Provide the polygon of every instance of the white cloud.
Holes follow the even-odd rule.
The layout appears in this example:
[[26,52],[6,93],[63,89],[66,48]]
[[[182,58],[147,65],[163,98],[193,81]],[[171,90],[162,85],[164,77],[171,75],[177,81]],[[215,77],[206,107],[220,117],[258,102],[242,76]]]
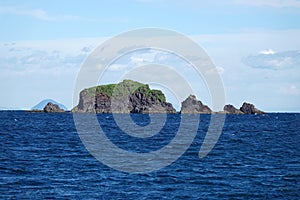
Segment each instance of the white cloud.
[[150,49],[152,50],[147,50],[144,52],[139,52],[133,53],[135,54],[130,57],[130,62],[133,64],[138,65],[147,64],[145,63],[150,63],[154,62],[155,59],[158,52],[155,50]]
[[75,20],[80,18],[80,17],[72,15],[49,15],[45,10],[41,9],[27,9],[16,7],[0,7],[0,14],[9,14],[25,16],[33,17],[34,18],[45,21],[50,21],[69,20]]
[[119,71],[124,69],[128,66],[124,64],[113,64],[109,66],[108,70],[111,71]]
[[275,68],[276,69],[281,69],[285,67],[292,66],[293,62],[291,57],[282,57],[284,58],[276,59],[266,60],[266,64]]
[[219,73],[217,74],[222,75],[224,73],[225,69],[222,67],[216,67],[216,68],[208,70],[207,72],[206,70],[206,74],[210,74]]
[[125,61],[130,66],[131,66],[135,67],[152,63],[166,64],[167,63],[168,64],[175,59],[179,59],[178,57],[171,53],[160,50],[148,48],[149,49],[138,50],[140,51],[133,52],[129,58],[129,60]]
[[57,76],[65,72],[67,73],[75,71],[80,67],[80,65],[88,55],[90,51],[90,45],[86,44],[79,43],[77,47],[74,47],[70,50],[59,48],[62,46],[67,46],[68,42],[63,43],[62,41],[56,42],[52,41],[53,48],[48,46],[47,47],[47,42],[37,42],[40,44],[38,45],[33,42],[1,43],[0,44],[0,73],[5,74],[8,76],[25,76],[43,74]]
[[233,3],[250,6],[259,7],[266,7],[283,8],[300,8],[300,1],[296,0],[233,0]]
[[265,50],[258,52],[261,54],[269,55],[272,54],[270,55],[275,54],[275,53],[276,52],[271,49],[267,50]]
[[281,86],[279,89],[280,93],[286,95],[294,95],[296,96],[300,94],[300,92],[298,88],[294,85],[287,85],[285,86]]
[[276,53],[271,49],[267,51],[262,51],[255,55],[250,55],[243,59],[243,62],[249,66],[253,67],[254,68],[261,68],[277,70],[290,68],[299,67],[300,65],[300,51],[288,51],[278,52]]

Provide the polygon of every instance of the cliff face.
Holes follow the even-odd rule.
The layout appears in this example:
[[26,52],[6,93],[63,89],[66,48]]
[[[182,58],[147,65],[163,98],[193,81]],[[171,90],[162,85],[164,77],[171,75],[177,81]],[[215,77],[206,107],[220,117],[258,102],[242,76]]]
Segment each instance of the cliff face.
[[84,113],[86,112],[91,113],[95,113],[95,104],[96,106],[95,100],[95,96],[91,96],[88,92],[89,92],[88,89],[84,89],[84,90],[80,92],[79,99],[79,104],[72,109],[71,112],[80,112]]
[[173,107],[171,103],[166,102],[164,94],[159,90],[151,90],[147,84],[143,84],[135,81],[128,80],[124,80],[123,82],[117,84],[113,84],[98,86],[86,89],[80,92],[79,104],[70,111],[75,112],[103,113],[165,113],[176,113],[176,111]]
[[195,95],[190,95],[187,99],[182,102],[182,105],[180,113],[185,114],[211,114],[212,112],[210,108],[202,103],[201,101],[197,100]]
[[130,111],[134,113],[161,113],[165,112],[170,113],[176,113],[176,111],[173,107],[171,103],[166,102],[165,99],[164,94],[160,91],[156,90],[155,92],[161,96],[163,96],[163,99],[158,98],[157,95],[155,95],[151,94],[150,96],[142,92],[136,92],[130,95],[130,100],[131,104]]

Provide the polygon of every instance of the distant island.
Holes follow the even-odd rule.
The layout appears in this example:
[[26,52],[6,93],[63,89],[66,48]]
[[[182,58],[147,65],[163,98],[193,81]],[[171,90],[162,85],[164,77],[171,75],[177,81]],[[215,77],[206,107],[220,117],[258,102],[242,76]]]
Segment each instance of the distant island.
[[[100,85],[82,90],[79,95],[79,104],[70,111],[76,113],[170,113],[168,114],[177,113],[172,104],[166,101],[166,97],[161,90],[150,89],[149,85],[130,80],[124,80],[117,84]],[[225,105],[223,111],[213,112],[208,106],[203,104],[200,100],[197,99],[195,95],[190,95],[187,99],[182,102],[180,113],[185,114],[262,114],[266,113],[258,109],[252,104],[244,102],[240,109],[235,108],[233,105]]]
[[47,99],[40,101],[40,102],[31,108],[31,110],[43,110],[48,103],[51,103],[59,106],[60,109],[67,110],[66,106],[62,105],[64,104],[59,103],[56,101],[52,99]]

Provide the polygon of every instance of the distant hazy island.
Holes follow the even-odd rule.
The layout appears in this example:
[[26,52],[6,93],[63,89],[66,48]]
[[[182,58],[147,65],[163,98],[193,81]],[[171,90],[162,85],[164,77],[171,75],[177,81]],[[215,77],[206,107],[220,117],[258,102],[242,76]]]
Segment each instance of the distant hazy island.
[[[101,85],[85,89],[80,92],[78,105],[73,108],[70,112],[77,113],[147,113],[145,114],[154,113],[167,113],[169,114],[178,113],[171,103],[167,102],[164,94],[161,90],[151,89],[148,84],[144,84],[136,81],[128,80],[123,80],[122,82],[115,84]],[[222,111],[214,112],[206,105],[205,105],[193,95],[189,95],[181,104],[181,108],[179,113],[184,114],[264,114],[264,112],[258,109],[252,104],[244,102],[242,106],[238,109],[232,105],[225,105]],[[67,109],[61,105],[56,103],[52,100],[48,102],[45,100],[38,105],[44,104],[43,108],[33,109],[32,112],[63,112]]]

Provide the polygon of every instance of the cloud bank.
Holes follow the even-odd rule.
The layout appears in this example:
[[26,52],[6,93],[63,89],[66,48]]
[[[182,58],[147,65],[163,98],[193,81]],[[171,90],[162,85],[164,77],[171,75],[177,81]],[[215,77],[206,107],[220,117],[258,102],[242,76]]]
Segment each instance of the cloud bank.
[[259,54],[254,55],[250,55],[243,59],[243,63],[251,67],[256,68],[261,68],[275,70],[279,70],[292,68],[299,67],[300,65],[300,51],[287,51],[279,52],[277,53],[270,49],[270,50],[261,51]]

